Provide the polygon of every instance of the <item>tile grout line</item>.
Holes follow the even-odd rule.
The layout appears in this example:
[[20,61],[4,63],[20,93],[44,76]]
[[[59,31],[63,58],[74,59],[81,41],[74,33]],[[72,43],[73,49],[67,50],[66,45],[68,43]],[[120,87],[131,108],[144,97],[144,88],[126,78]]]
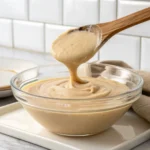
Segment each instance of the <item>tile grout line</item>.
[[13,57],[15,57],[15,45],[14,38],[15,40],[14,31],[14,20],[12,18],[12,49],[14,49],[13,53]]
[[[40,23],[50,24],[50,25],[63,26],[63,24],[59,24],[46,22],[42,21],[44,22],[34,20],[30,20],[20,19],[16,18],[18,19],[14,18],[13,19],[13,20],[27,22]],[[6,17],[8,18],[0,17],[0,19],[6,19],[10,20],[8,19],[12,20],[12,18]],[[73,27],[77,27],[79,26],[68,25],[64,25],[67,26]]]
[[98,20],[100,23],[100,10],[101,0],[98,0]]
[[116,0],[116,19],[118,19],[118,8],[119,2],[118,1],[120,0]]
[[14,41],[14,21],[15,20],[11,19],[11,23],[12,35],[12,48],[15,48]]
[[46,51],[46,39],[45,41],[46,37],[45,38],[46,34],[46,24],[44,24],[43,27],[43,46],[44,52],[43,52],[45,55]]
[[127,36],[131,37],[129,36],[134,37],[139,37],[146,38],[150,38],[150,36],[145,36],[135,35],[123,33],[117,33],[120,35]]
[[29,21],[29,19],[30,7],[29,0],[27,0],[27,17]]

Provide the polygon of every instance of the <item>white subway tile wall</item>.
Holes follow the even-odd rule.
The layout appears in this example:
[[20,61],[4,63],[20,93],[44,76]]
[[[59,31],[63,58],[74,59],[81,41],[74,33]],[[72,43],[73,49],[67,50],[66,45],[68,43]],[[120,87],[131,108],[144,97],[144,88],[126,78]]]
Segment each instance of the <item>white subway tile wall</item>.
[[[118,3],[118,18],[128,15],[137,11],[141,10],[145,8],[150,7],[150,0],[126,0],[128,1],[124,0],[119,0]],[[147,22],[140,24],[130,28],[123,31],[122,33],[131,35],[144,36],[150,37],[150,21],[147,21]]]
[[98,16],[99,10],[99,0],[64,0],[64,5],[63,16],[64,22],[63,20],[64,25],[80,26],[82,25],[93,24],[99,22],[99,16],[98,18],[99,14]]
[[6,45],[8,47],[12,47],[12,21],[7,19],[0,19],[0,45],[4,45],[5,46]]
[[100,21],[101,23],[111,21],[116,20],[117,16],[117,0],[100,0]]
[[[17,58],[27,59],[27,60],[33,57],[41,63],[38,64],[46,63],[50,56],[49,52],[53,41],[58,35],[67,30],[71,28],[79,26],[88,24],[92,24],[100,22],[108,22],[145,8],[150,6],[150,0],[0,0],[0,47],[9,47],[14,49],[8,50],[4,48],[0,48],[0,56],[5,56]],[[97,60],[116,59],[125,61],[135,68],[137,69],[139,68],[150,71],[150,61],[149,57],[150,53],[150,21],[146,22],[126,30],[115,36],[102,47],[99,53],[101,55],[96,54],[94,58],[91,61]]]
[[13,21],[14,37],[14,47],[19,48],[31,50],[31,51],[44,52],[44,27],[43,23],[37,23],[25,21]]
[[27,20],[28,18],[28,12],[27,1],[29,0],[0,0],[0,17],[5,18],[20,19]]
[[45,22],[55,24],[62,24],[63,11],[61,10],[63,9],[62,6],[63,0],[29,0],[29,19],[34,21]]
[[135,37],[122,35],[116,35],[109,40],[107,44],[102,47],[100,51],[100,59],[103,60],[120,60],[124,61],[128,63],[133,67],[137,69],[139,69],[140,51],[140,39],[139,37]]

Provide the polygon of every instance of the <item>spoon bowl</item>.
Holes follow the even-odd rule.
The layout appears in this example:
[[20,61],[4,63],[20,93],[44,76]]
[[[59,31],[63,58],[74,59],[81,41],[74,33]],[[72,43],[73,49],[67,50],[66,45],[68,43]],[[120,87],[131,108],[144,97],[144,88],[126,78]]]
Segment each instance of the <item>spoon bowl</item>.
[[92,25],[88,25],[80,27],[76,29],[69,30],[68,34],[69,33],[76,31],[83,31],[92,32],[96,34],[100,42],[97,43],[97,51],[113,36],[119,32],[133,26],[149,20],[150,20],[150,7],[147,8],[137,12],[124,17],[116,20],[114,21],[98,24]]

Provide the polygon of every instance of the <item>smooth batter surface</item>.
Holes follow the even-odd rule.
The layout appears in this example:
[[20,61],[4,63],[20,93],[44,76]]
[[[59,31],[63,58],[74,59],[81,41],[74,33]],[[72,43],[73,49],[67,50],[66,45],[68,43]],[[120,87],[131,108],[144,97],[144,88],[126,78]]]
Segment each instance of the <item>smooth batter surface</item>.
[[[50,98],[49,100],[42,98],[29,98],[28,103],[35,106],[40,107],[44,107],[46,110],[42,109],[23,104],[23,105],[37,121],[38,121],[46,128],[50,131],[60,134],[69,135],[89,135],[98,133],[108,128],[126,112],[130,105],[128,105],[110,110],[108,109],[104,111],[98,111],[102,107],[106,108],[107,102],[102,106],[99,105],[99,98],[113,96],[118,95],[125,92],[129,90],[127,86],[118,82],[113,81],[100,77],[97,78],[87,77],[80,79],[77,74],[77,69],[79,65],[89,60],[95,53],[98,45],[100,41],[97,40],[97,36],[93,33],[85,31],[78,31],[74,32],[69,32],[65,33],[59,37],[53,44],[51,53],[57,60],[65,64],[68,68],[70,73],[70,77],[66,78],[61,78],[36,81],[32,83],[26,85],[21,89],[29,93]],[[80,112],[80,110],[83,106],[81,105],[83,104],[85,108],[85,112]],[[90,103],[88,100],[84,105],[82,100],[85,100],[90,98]],[[52,98],[58,98],[57,103]],[[76,99],[76,104],[70,99]],[[64,101],[64,99],[69,99],[71,102]],[[97,101],[91,101],[93,100],[97,99]],[[63,99],[63,101],[60,100]]]
[[87,81],[87,83],[83,84],[82,84],[75,82],[72,87],[70,87],[69,80],[69,78],[58,78],[54,79],[52,78],[47,80],[43,80],[31,83],[26,86],[23,87],[23,90],[30,93],[41,96],[53,98],[58,98],[67,99],[71,98],[76,99],[90,99],[106,97],[118,95],[127,91],[128,89],[128,87],[120,83],[110,80],[100,77],[98,78],[87,77],[82,79]]

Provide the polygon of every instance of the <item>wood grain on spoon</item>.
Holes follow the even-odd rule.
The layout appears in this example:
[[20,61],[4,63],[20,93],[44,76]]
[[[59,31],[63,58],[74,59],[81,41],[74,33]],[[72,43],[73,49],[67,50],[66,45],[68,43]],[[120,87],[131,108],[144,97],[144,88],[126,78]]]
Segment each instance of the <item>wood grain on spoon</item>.
[[96,25],[99,26],[101,31],[102,37],[102,42],[100,46],[100,47],[106,43],[112,36],[121,31],[128,28],[141,23],[146,21],[150,20],[150,7],[147,8],[132,14],[116,20],[115,21],[99,24]]

